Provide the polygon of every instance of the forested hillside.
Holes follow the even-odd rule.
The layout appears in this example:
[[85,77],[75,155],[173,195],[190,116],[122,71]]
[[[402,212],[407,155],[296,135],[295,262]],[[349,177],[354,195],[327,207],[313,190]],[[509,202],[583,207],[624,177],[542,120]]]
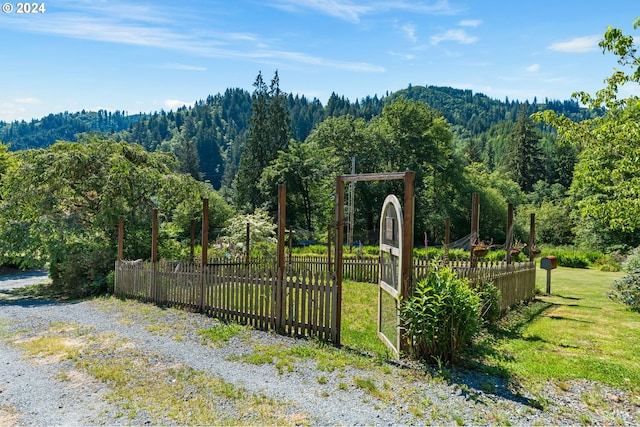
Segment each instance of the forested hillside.
[[[51,114],[39,120],[8,123],[0,122],[0,141],[10,145],[11,150],[48,147],[58,140],[76,141],[79,134],[93,132],[106,134],[115,139],[139,144],[151,151],[173,152],[181,162],[185,171],[197,178],[210,181],[215,188],[229,187],[237,172],[241,154],[246,144],[252,100],[250,92],[240,89],[227,89],[224,93],[209,96],[190,107],[183,107],[173,111],[131,115],[118,111],[113,113],[105,111]],[[520,101],[498,100],[468,90],[431,86],[410,86],[405,89],[381,97],[369,96],[353,102],[334,93],[324,106],[318,99],[310,100],[304,96],[288,94],[286,98],[290,119],[291,137],[297,141],[304,141],[316,126],[327,118],[348,115],[368,121],[382,112],[383,107],[400,98],[424,102],[442,115],[452,126],[454,145],[458,151],[465,151],[472,160],[483,162],[490,171],[502,163],[505,155],[505,144],[521,105]],[[539,103],[535,98],[530,104],[527,100],[529,113],[550,109],[575,121],[593,118],[594,112],[579,107],[575,100],[545,100]],[[547,143],[547,151],[552,152],[556,147]]]
[[49,115],[39,120],[33,120],[28,123],[24,121],[17,121],[10,123],[0,121],[0,141],[11,145],[11,150],[20,150],[32,148],[43,148],[51,145],[58,140],[71,141],[77,141],[78,134],[91,132],[104,133],[112,133],[127,129],[134,123],[144,118],[144,114],[129,115],[125,112],[118,111],[112,112],[101,110],[94,112],[88,112],[84,111],[73,113],[67,112]]

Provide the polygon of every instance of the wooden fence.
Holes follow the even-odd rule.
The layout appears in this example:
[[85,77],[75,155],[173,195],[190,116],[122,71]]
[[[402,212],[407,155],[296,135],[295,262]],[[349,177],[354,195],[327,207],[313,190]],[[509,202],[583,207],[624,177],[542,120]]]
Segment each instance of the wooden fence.
[[[477,261],[477,267],[472,268],[470,261],[450,261],[447,265],[453,269],[459,276],[469,279],[472,284],[481,281],[491,281],[500,291],[500,306],[503,311],[521,302],[531,300],[535,293],[535,262],[527,262],[512,263],[500,262],[489,262]],[[378,283],[379,262],[377,258],[364,258],[360,259],[343,259],[343,278],[349,280],[373,283]],[[327,257],[317,256],[293,256],[287,262],[287,267],[290,271],[297,272],[307,270],[326,273],[329,269]],[[426,259],[414,259],[414,277],[418,280],[427,276],[429,269],[433,262]]]
[[[329,271],[328,259],[323,257],[293,257],[285,264],[285,270],[279,275],[274,259],[258,260],[250,262],[221,260],[203,267],[198,263],[125,261],[115,262],[115,294],[168,306],[175,306],[208,314],[212,316],[251,325],[260,330],[276,330],[287,335],[302,336],[311,336],[339,344],[336,326],[339,322],[337,308],[339,304],[334,277]],[[482,280],[492,282],[500,291],[500,306],[503,311],[519,302],[532,299],[535,291],[535,262],[512,263],[480,263],[472,269],[469,262],[455,261],[448,264],[459,275],[475,283]],[[376,283],[379,265],[377,259],[347,259],[343,261],[344,277],[351,280]],[[427,260],[415,259],[414,264],[414,276],[419,279],[427,275],[430,264]]]
[[336,317],[337,295],[330,276],[319,272],[289,273],[280,276],[273,265],[236,263],[232,262],[208,265],[203,268],[198,264],[169,262],[163,261],[157,263],[120,261],[115,264],[115,295],[139,299],[164,305],[175,306],[205,313],[216,317],[251,325],[260,330],[275,330],[290,335],[314,336],[326,341],[336,342]]

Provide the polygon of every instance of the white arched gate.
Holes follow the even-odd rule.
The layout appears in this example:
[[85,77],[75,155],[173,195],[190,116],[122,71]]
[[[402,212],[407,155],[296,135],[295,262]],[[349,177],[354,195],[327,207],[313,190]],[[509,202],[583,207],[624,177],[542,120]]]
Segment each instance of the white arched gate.
[[380,219],[380,248],[379,252],[380,258],[378,297],[378,335],[398,359],[400,348],[400,338],[399,299],[401,294],[402,274],[403,228],[403,215],[399,200],[395,195],[388,195],[384,202]]

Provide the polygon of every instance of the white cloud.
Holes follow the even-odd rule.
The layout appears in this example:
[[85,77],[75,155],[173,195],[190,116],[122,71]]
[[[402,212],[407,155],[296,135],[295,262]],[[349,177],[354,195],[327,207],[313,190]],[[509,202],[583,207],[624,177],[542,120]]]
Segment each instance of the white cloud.
[[352,0],[280,0],[271,6],[291,12],[296,12],[302,9],[311,9],[342,20],[353,23],[359,23],[362,16],[367,15],[386,13],[392,10],[399,10],[417,13],[430,14],[451,15],[457,12],[450,6],[448,0],[439,0],[434,3],[421,1],[412,1],[398,0],[382,2],[376,2]]
[[554,43],[547,48],[548,49],[553,51],[564,52],[582,53],[596,50],[598,47],[598,43],[601,37],[596,35],[592,36],[588,36],[576,38],[567,41]]
[[470,44],[475,43],[478,39],[477,37],[468,35],[463,29],[450,29],[443,33],[432,36],[431,40],[433,44],[438,44],[444,41],[453,41],[458,42],[462,44]]
[[207,69],[206,67],[189,65],[185,64],[175,63],[168,63],[160,66],[157,68],[170,69],[176,70],[191,71],[206,71]]
[[532,73],[538,72],[540,69],[540,65],[538,64],[533,64],[527,67],[526,66],[526,71]]
[[34,97],[26,97],[24,98],[19,98],[15,99],[15,102],[19,104],[23,104],[36,105],[40,104],[43,102],[39,99]]
[[406,54],[398,52],[393,51],[389,51],[388,53],[389,55],[399,57],[408,60],[412,60],[416,58],[416,56],[412,54]]
[[168,99],[164,101],[164,105],[171,110],[180,108],[183,106],[188,106],[192,104],[192,103],[184,101],[172,99]]
[[413,42],[417,42],[416,29],[415,25],[411,24],[406,24],[402,26],[403,33],[404,31],[405,36]]
[[474,28],[480,26],[482,22],[481,20],[463,20],[458,23],[458,25],[465,27],[472,27]]
[[[47,34],[80,39],[177,51],[199,57],[214,58],[225,58],[254,61],[275,61],[280,65],[287,61],[323,66],[330,68],[361,72],[379,72],[384,71],[383,67],[368,63],[339,61],[313,56],[302,52],[273,49],[257,35],[240,32],[224,32],[214,33],[198,30],[187,23],[178,21],[162,22],[161,13],[157,12],[158,17],[151,19],[139,19],[135,16],[120,16],[110,11],[96,10],[100,12],[90,16],[86,11],[70,12],[63,12],[53,15],[47,15],[45,19],[32,20],[14,19],[4,20],[3,24],[11,26],[23,32]],[[312,1],[312,5],[319,7],[320,2]],[[341,3],[330,2],[331,5],[346,5]],[[190,69],[195,71],[198,67]]]

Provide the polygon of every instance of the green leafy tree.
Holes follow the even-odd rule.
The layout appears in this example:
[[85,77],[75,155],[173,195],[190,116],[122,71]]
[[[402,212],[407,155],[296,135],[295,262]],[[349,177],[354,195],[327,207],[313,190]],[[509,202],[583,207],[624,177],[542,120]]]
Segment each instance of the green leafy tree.
[[175,212],[185,207],[189,200],[197,200],[206,195],[206,187],[188,175],[177,173],[178,165],[173,155],[164,153],[148,153],[142,147],[95,136],[83,136],[78,143],[59,142],[45,149],[17,152],[18,165],[9,172],[2,183],[2,192],[6,197],[0,206],[0,254],[4,257],[20,257],[26,265],[48,263],[54,286],[72,293],[85,294],[104,290],[104,278],[113,268],[116,255],[117,233],[119,217],[124,215],[126,224],[125,257],[129,259],[148,258],[150,254],[151,210],[156,207],[160,210],[163,222],[173,222]]
[[[573,95],[594,108],[607,107],[606,115],[577,123],[552,111],[542,112],[537,118],[557,128],[559,135],[563,142],[575,145],[580,149],[570,191],[573,204],[577,207],[578,218],[576,232],[579,242],[602,249],[614,244],[629,244],[634,246],[639,244],[640,216],[640,123],[640,100],[634,96],[623,99],[618,98],[619,86],[630,83],[640,83],[640,63],[636,57],[637,47],[632,36],[626,36],[619,30],[609,27],[600,45],[605,53],[609,51],[617,55],[621,65],[631,67],[631,72],[616,71],[606,81],[608,86],[592,96],[583,92]],[[634,28],[640,27],[640,19],[635,19]]]
[[334,175],[337,165],[337,158],[332,156],[329,149],[322,149],[313,143],[298,143],[291,140],[288,150],[279,152],[279,156],[263,171],[259,184],[261,190],[267,199],[276,201],[278,184],[287,184],[287,223],[308,231],[310,239],[317,225],[323,232],[330,219],[331,209],[333,205],[333,193],[335,186],[335,179]]

